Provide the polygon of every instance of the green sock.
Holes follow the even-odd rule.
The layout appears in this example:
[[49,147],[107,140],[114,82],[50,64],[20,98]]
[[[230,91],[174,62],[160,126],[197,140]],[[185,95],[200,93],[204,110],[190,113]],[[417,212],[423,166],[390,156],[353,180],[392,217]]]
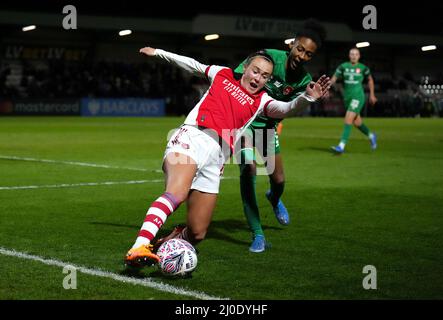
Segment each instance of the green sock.
[[277,206],[278,203],[283,193],[284,189],[284,182],[282,183],[275,183],[271,178],[270,181],[271,189],[270,200],[273,207]]
[[369,137],[370,133],[370,131],[368,127],[364,124],[360,125],[362,126],[357,127],[362,133]]
[[340,142],[345,144],[347,143],[351,132],[352,126],[353,125],[348,124],[344,124],[344,128]]
[[243,205],[244,213],[248,224],[250,229],[254,235],[264,235],[260,221],[258,205],[256,195],[256,176],[250,173],[248,165],[240,164],[240,180],[241,194]]

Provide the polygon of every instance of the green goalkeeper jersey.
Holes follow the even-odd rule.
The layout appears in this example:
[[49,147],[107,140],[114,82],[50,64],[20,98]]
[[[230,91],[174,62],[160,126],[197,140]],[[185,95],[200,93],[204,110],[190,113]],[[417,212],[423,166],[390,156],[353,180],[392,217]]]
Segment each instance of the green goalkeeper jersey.
[[[292,100],[305,91],[306,87],[312,79],[311,75],[302,67],[299,67],[288,81],[286,73],[286,63],[289,53],[288,51],[272,49],[266,49],[265,51],[274,59],[274,67],[272,77],[266,84],[265,88],[268,94],[276,100],[285,101],[287,102]],[[258,116],[251,125],[253,128],[274,128],[283,119],[275,119],[262,116]],[[245,60],[235,69],[235,73],[243,73]]]
[[364,91],[363,84],[364,79],[368,77],[371,73],[369,68],[361,63],[358,63],[354,65],[350,62],[345,62],[338,66],[335,72],[336,79],[342,79],[344,84],[344,100],[357,99],[364,98]]

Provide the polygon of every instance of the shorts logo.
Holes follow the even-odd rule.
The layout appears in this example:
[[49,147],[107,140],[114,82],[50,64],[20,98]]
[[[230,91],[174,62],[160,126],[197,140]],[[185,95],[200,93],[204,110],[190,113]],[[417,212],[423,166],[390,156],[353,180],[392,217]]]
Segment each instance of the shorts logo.
[[173,145],[178,145],[182,147],[182,148],[187,150],[188,149],[190,148],[189,144],[178,141],[175,138],[172,142]]
[[178,133],[174,139],[170,142],[174,145],[179,145],[184,149],[188,149],[190,148],[189,144],[185,143],[184,143],[180,141],[179,140],[184,132],[187,132],[187,129],[185,128],[180,128]]

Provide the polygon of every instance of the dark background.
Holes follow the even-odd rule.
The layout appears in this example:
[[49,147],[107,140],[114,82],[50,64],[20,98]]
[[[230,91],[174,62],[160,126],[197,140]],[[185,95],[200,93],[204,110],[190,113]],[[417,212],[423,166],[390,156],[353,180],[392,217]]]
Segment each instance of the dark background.
[[439,1],[321,1],[291,1],[287,0],[277,1],[208,1],[198,0],[182,1],[178,0],[172,1],[102,1],[82,0],[60,1],[56,0],[30,1],[15,1],[8,0],[0,2],[0,9],[59,13],[64,5],[68,4],[79,5],[78,14],[126,16],[131,17],[168,17],[177,19],[191,19],[199,14],[206,13],[232,15],[248,15],[260,17],[296,19],[302,20],[311,17],[331,22],[346,23],[353,29],[361,29],[362,9],[367,4],[373,5],[377,8],[378,20],[378,32],[384,32],[421,33],[443,35],[443,2]]
[[[151,99],[165,99],[168,114],[186,114],[203,93],[200,79],[190,78],[171,66],[153,63],[138,53],[140,47],[149,45],[192,57],[204,63],[224,65],[234,68],[251,52],[264,48],[288,49],[281,39],[224,35],[217,41],[204,41],[202,34],[153,31],[136,31],[130,37],[118,37],[117,30],[110,28],[92,27],[69,31],[56,27],[38,26],[37,31],[22,33],[20,24],[4,24],[0,23],[0,49],[3,55],[0,59],[0,97],[9,101],[6,109],[11,110],[11,100],[24,99],[79,99],[85,97],[107,98],[140,97]],[[0,10],[56,14],[62,17],[63,6],[70,4],[76,6],[78,16],[94,16],[127,18],[130,25],[131,18],[154,18],[184,21],[191,23],[196,16],[204,14],[253,17],[302,21],[312,17],[322,22],[344,24],[355,33],[362,35],[370,34],[375,39],[390,39],[372,43],[370,47],[363,49],[361,62],[369,66],[375,79],[377,97],[379,101],[376,107],[369,110],[368,116],[395,116],[406,117],[443,115],[443,56],[440,44],[437,50],[424,53],[420,51],[420,45],[429,45],[429,36],[443,37],[443,2],[433,1],[408,2],[368,1],[201,1],[167,1],[163,0],[147,1],[122,1],[63,0],[41,1],[5,0],[0,2]],[[337,65],[347,59],[348,51],[356,42],[341,42],[326,38],[326,42],[306,68],[315,79],[322,74],[332,75]],[[30,48],[39,47],[62,47],[87,52],[86,58],[80,62],[49,59],[33,59],[9,60],[4,57],[8,47],[23,46]],[[328,102],[311,108],[311,116],[339,116],[343,111],[338,90]],[[369,4],[377,8],[377,30],[365,30],[361,24],[365,15],[361,10]],[[402,36],[401,44],[395,42],[397,34]]]

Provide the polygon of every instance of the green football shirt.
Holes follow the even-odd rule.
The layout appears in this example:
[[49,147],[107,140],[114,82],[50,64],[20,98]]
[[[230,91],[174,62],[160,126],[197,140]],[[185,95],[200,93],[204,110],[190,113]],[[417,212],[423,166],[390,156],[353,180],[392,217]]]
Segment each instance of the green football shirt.
[[344,84],[344,99],[349,100],[354,98],[359,99],[364,96],[363,81],[371,74],[369,68],[361,63],[358,63],[354,65],[350,62],[345,62],[338,66],[335,72],[336,79],[342,79]]
[[[289,53],[288,51],[273,49],[264,49],[274,60],[274,67],[272,77],[266,84],[265,88],[268,94],[276,100],[285,101],[287,102],[292,100],[305,91],[306,87],[312,79],[311,75],[302,67],[298,68],[292,76],[290,80],[287,79],[286,68],[286,63]],[[275,119],[262,116],[258,116],[251,125],[253,128],[274,128],[282,119]],[[246,60],[244,60],[235,70],[236,73],[243,73]]]

